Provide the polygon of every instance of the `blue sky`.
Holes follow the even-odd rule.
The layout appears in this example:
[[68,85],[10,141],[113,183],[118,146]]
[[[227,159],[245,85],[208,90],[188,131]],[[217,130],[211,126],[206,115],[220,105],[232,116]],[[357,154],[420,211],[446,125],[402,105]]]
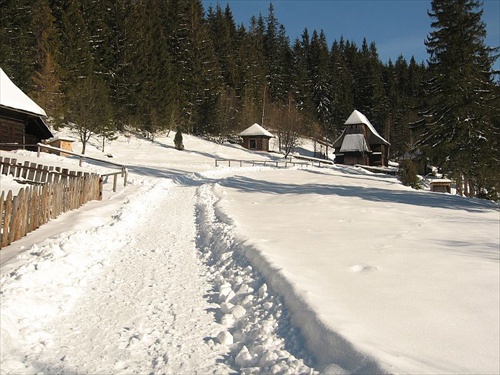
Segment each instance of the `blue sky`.
[[[389,58],[395,61],[401,53],[408,61],[413,55],[418,62],[426,61],[428,56],[423,42],[431,31],[431,20],[427,13],[430,8],[431,0],[273,0],[275,15],[280,23],[284,25],[291,42],[300,37],[307,26],[310,35],[314,29],[324,31],[330,46],[335,39],[339,40],[341,36],[361,46],[364,36],[369,42],[375,42],[382,62],[387,62]],[[206,0],[202,1],[206,10],[211,3],[215,7],[218,1],[224,9],[229,4],[236,22],[248,27],[251,16],[260,14],[267,17],[270,0]],[[486,24],[488,35],[485,43],[490,46],[500,46],[500,0],[485,0],[484,5],[483,20]]]

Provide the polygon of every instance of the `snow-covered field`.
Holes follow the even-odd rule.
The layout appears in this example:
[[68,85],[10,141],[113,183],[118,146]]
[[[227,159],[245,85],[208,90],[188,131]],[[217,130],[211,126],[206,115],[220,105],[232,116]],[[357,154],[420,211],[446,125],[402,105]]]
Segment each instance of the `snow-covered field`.
[[[0,373],[5,374],[57,373],[62,374],[152,373],[156,374],[257,373],[443,373],[496,374],[500,372],[500,325],[499,206],[486,201],[415,190],[402,186],[395,178],[345,166],[296,168],[214,166],[214,158],[261,160],[280,157],[276,154],[251,153],[235,145],[220,145],[184,134],[185,151],[174,150],[172,134],[150,141],[136,137],[121,137],[101,152],[95,139],[86,154],[126,165],[130,173],[128,185],[113,193],[108,182],[103,200],[64,214],[1,251]],[[1,155],[51,164],[78,165],[78,160],[45,154],[39,160],[34,153],[0,151]],[[10,177],[0,176],[0,190],[20,189],[18,184]],[[102,171],[106,166],[84,163],[85,170]]]

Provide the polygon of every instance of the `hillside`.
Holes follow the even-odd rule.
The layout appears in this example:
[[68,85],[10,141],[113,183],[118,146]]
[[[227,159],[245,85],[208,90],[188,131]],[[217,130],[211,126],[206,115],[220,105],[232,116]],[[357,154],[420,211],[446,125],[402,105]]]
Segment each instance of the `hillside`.
[[[89,156],[112,157],[113,162],[125,164],[130,172],[129,184],[114,194],[107,183],[103,202],[91,202],[79,210],[69,212],[0,251],[2,292],[1,329],[1,373],[228,373],[235,372],[303,373],[320,372],[343,373],[499,373],[499,208],[491,202],[405,188],[393,177],[342,166],[296,168],[214,166],[214,158],[261,160],[280,157],[276,154],[253,154],[236,145],[221,145],[185,135],[185,152],[173,149],[173,134],[149,141],[136,137],[121,137],[99,152],[97,139],[88,149]],[[43,154],[43,162],[78,165],[78,160]],[[14,183],[2,175],[0,189],[10,189]],[[29,152],[18,151],[17,158],[37,158]],[[84,164],[87,170],[102,170],[103,166]]]

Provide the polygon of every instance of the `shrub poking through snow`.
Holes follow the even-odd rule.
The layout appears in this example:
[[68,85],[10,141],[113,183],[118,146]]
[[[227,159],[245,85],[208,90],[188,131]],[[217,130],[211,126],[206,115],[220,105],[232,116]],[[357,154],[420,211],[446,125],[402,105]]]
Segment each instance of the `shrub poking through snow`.
[[415,189],[420,189],[421,187],[419,179],[417,174],[417,170],[416,166],[414,162],[410,160],[403,160],[400,164],[400,168],[398,173],[399,179],[404,185],[409,186]]
[[180,127],[178,127],[174,139],[175,148],[178,150],[182,150],[184,149],[182,132],[181,131]]

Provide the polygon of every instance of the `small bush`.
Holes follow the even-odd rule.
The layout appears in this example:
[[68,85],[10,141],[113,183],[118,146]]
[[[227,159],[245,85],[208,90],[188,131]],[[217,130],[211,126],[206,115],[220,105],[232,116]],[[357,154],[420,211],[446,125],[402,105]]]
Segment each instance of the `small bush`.
[[398,175],[399,179],[405,186],[409,186],[415,189],[420,189],[421,187],[419,179],[417,172],[417,168],[414,162],[410,160],[403,160],[400,164]]
[[181,132],[180,128],[178,128],[176,133],[174,139],[175,148],[178,150],[182,150],[184,149],[182,132]]

